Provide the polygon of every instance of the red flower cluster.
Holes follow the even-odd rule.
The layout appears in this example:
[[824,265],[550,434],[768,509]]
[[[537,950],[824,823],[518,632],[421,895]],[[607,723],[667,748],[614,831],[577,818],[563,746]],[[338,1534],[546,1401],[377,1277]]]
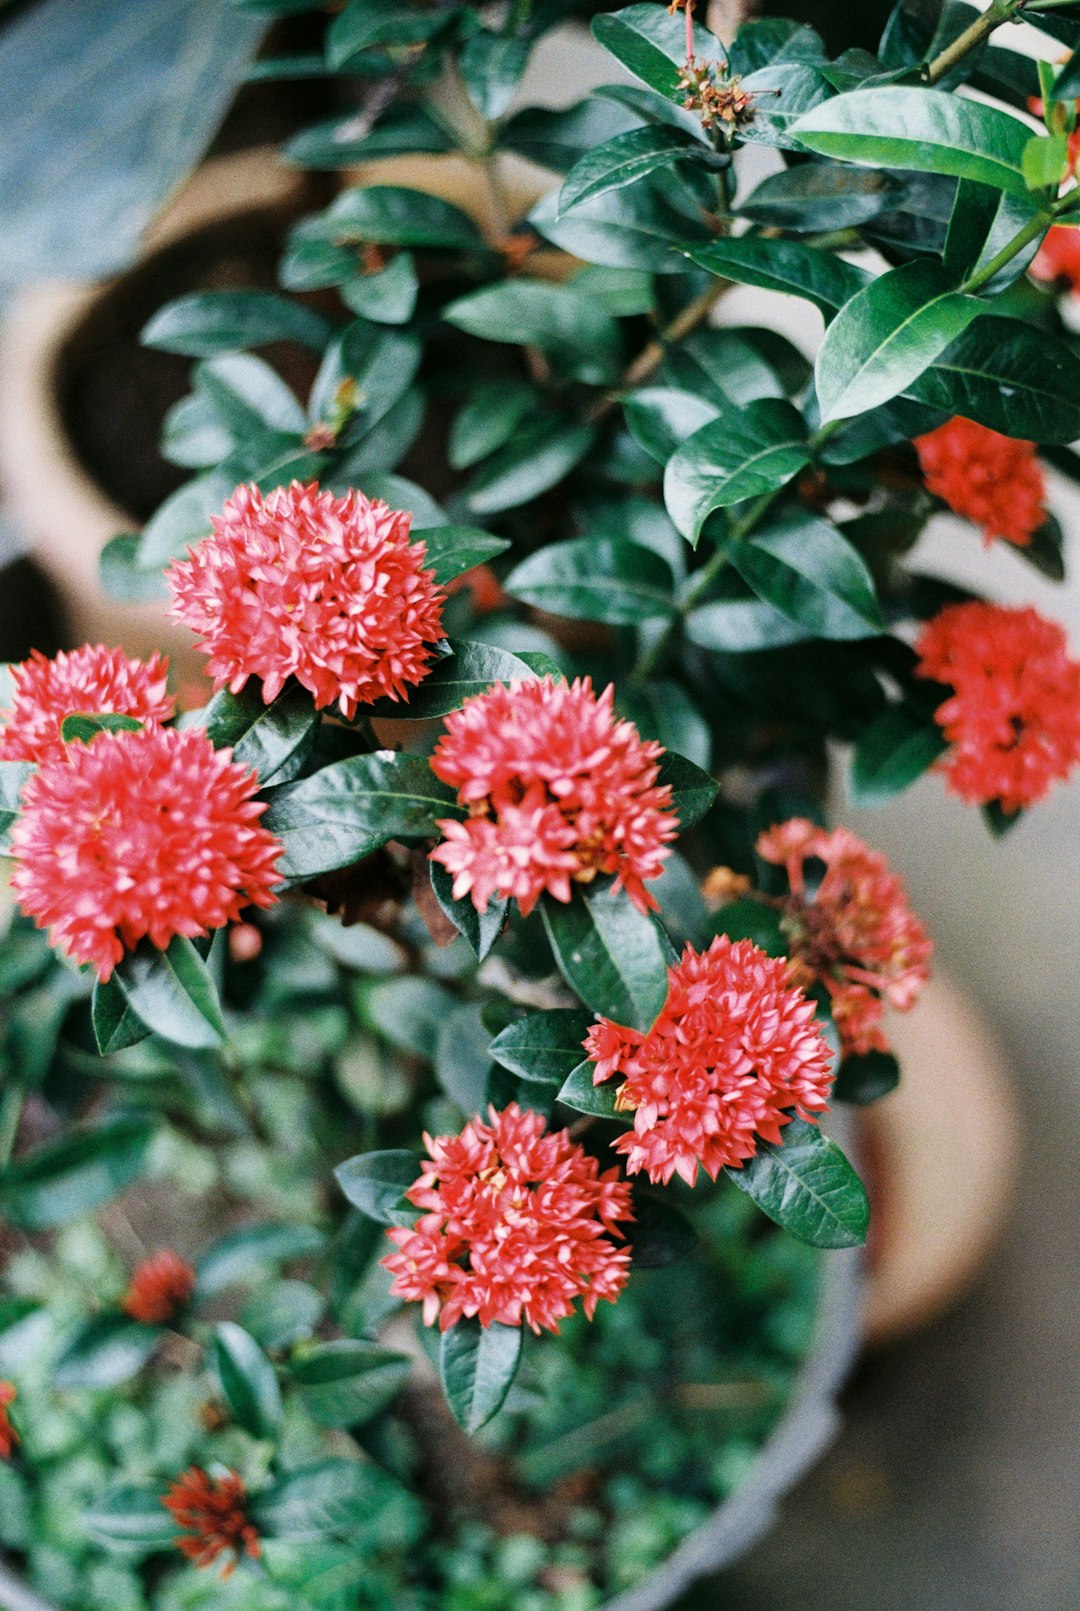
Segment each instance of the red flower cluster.
[[714,1181],[723,1167],[739,1166],[755,1154],[759,1137],[774,1143],[793,1112],[812,1120],[827,1106],[833,1055],[813,1021],[815,1004],[788,983],[786,959],[769,957],[749,941],[718,936],[703,954],[687,946],[679,963],[669,969],[669,990],[665,1007],[649,1031],[642,1033],[600,1018],[584,1041],[586,1056],[595,1063],[595,1084],[620,1076],[617,1106],[634,1114],[634,1128],[614,1143],[631,1175],[645,1170],[653,1183],[668,1183],[676,1172],[692,1187],[699,1164]]
[[179,1528],[189,1535],[176,1540],[177,1546],[198,1568],[209,1566],[227,1551],[231,1557],[221,1573],[223,1580],[232,1574],[242,1554],[258,1559],[260,1546],[257,1528],[248,1520],[246,1487],[240,1475],[233,1470],[218,1479],[211,1478],[203,1469],[193,1466],[175,1481],[161,1501]]
[[213,534],[190,549],[188,561],[174,563],[166,578],[177,600],[172,613],[201,637],[215,686],[239,691],[251,675],[261,679],[265,701],[273,701],[291,675],[313,694],[317,709],[336,703],[345,717],[382,696],[399,699],[424,678],[441,635],[441,595],[424,563],[425,546],[409,541],[411,516],[352,490],[343,497],[295,482],[264,497],[255,486],[240,486],[213,522]]
[[454,899],[470,894],[476,908],[483,912],[494,894],[515,898],[526,916],[544,891],[563,903],[571,899],[571,881],[588,882],[600,873],[613,874],[641,911],[657,906],[643,884],[658,874],[677,830],[669,786],[657,783],[662,746],[642,740],[632,723],[615,717],[611,685],[597,698],[587,677],[569,684],[549,678],[493,685],[446,719],[446,731],[430,762],[437,776],[458,790],[458,800],[472,813],[467,823],[446,819],[438,824],[447,838],[431,855],[454,875]]
[[254,774],[230,760],[229,750],[215,750],[203,731],[154,727],[98,735],[89,746],[72,745],[65,758],[46,762],[23,789],[23,810],[10,836],[17,863],[11,882],[20,905],[75,962],[92,964],[105,981],[125,953],[145,937],[162,950],[175,935],[199,936],[233,921],[248,902],[264,907],[273,904],[280,842],[257,823],[265,807],[252,799],[259,785]]
[[11,1422],[8,1411],[17,1396],[17,1389],[10,1381],[0,1380],[0,1459],[9,1460],[12,1456],[15,1448],[19,1441],[19,1436]]
[[[828,831],[805,818],[795,818],[763,832],[755,850],[765,861],[785,868],[791,892],[785,906],[784,928],[791,946],[791,978],[805,987],[819,981],[827,988],[846,1054],[889,1050],[881,1025],[884,1000],[901,1011],[910,1008],[928,978],[932,944],[923,926],[910,909],[901,879],[890,871],[884,858],[845,828]],[[809,858],[824,865],[824,874],[811,893],[807,888],[806,863]]]
[[1045,481],[1033,442],[1008,437],[962,417],[956,417],[914,441],[928,490],[947,504],[956,513],[981,527],[987,545],[999,536],[1018,546],[1027,546],[1045,519]]
[[1030,272],[1035,278],[1045,282],[1065,285],[1074,293],[1080,290],[1080,232],[1071,227],[1055,226],[1048,231],[1031,265]]
[[954,693],[934,713],[951,748],[938,764],[951,791],[974,805],[996,802],[1010,814],[1038,801],[1080,761],[1080,662],[1069,657],[1064,630],[1031,607],[1006,607],[972,601],[948,607],[924,626],[916,642],[919,674],[952,687]]
[[477,1316],[484,1327],[497,1323],[556,1331],[579,1297],[590,1320],[600,1299],[615,1300],[627,1280],[631,1252],[611,1239],[620,1236],[619,1223],[631,1220],[630,1189],[614,1169],[601,1173],[597,1162],[562,1130],[547,1135],[543,1116],[512,1103],[502,1112],[490,1109],[490,1124],[476,1116],[458,1136],[424,1137],[428,1152],[418,1179],[405,1196],[424,1212],[414,1229],[394,1228],[387,1233],[399,1249],[381,1262],[394,1274],[393,1294],[423,1304],[424,1321],[446,1330],[464,1316]]
[[0,735],[0,760],[40,762],[66,756],[61,733],[62,723],[69,714],[120,714],[151,723],[167,722],[174,713],[174,702],[166,691],[167,662],[155,653],[145,662],[127,658],[121,649],[85,644],[71,653],[61,652],[52,661],[35,650],[28,660],[12,667],[15,689],[12,705],[5,713]]
[[122,1302],[123,1311],[137,1321],[149,1325],[162,1325],[171,1322],[190,1300],[196,1284],[196,1273],[193,1267],[171,1250],[161,1250],[136,1267]]

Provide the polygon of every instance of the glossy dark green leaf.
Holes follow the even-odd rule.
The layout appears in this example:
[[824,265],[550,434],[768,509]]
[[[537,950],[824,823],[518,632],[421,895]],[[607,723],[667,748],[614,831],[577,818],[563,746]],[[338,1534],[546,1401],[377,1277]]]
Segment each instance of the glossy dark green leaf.
[[838,96],[810,110],[794,125],[794,134],[806,150],[867,165],[937,173],[976,180],[1020,196],[1028,194],[1023,171],[1023,153],[1031,134],[1030,126],[998,107],[943,91],[921,87],[877,86]]
[[559,1090],[558,1101],[565,1106],[593,1117],[628,1124],[630,1120],[626,1113],[621,1113],[616,1106],[616,1099],[620,1083],[616,1079],[595,1084],[595,1066],[591,1061],[583,1060],[568,1075]]
[[672,274],[684,272],[687,253],[705,246],[712,236],[702,219],[700,207],[688,187],[674,183],[670,176],[655,176],[632,186],[605,193],[579,205],[560,219],[557,214],[557,193],[551,191],[531,212],[528,219],[542,236],[561,249],[594,264]]
[[496,1036],[488,1049],[492,1058],[523,1080],[543,1084],[562,1084],[582,1062],[584,1040],[594,1020],[590,1014],[577,1009],[554,1009],[530,1014],[513,1022]]
[[414,1152],[398,1149],[357,1155],[335,1169],[335,1177],[344,1195],[353,1206],[368,1217],[383,1225],[412,1225],[418,1211],[403,1199],[406,1190],[417,1182],[420,1172],[420,1159]]
[[510,683],[516,680],[530,680],[533,674],[528,664],[521,658],[487,643],[467,640],[452,640],[452,654],[443,657],[420,685],[411,691],[407,702],[380,701],[372,710],[373,714],[404,720],[426,720],[443,716],[460,708],[466,699],[482,692],[496,682]]
[[419,283],[412,253],[400,250],[386,266],[374,273],[358,275],[341,284],[340,294],[347,307],[357,315],[380,324],[393,325],[406,324],[415,313]]
[[406,1355],[389,1350],[374,1342],[348,1339],[340,1339],[306,1347],[295,1355],[290,1364],[291,1374],[300,1391],[299,1396],[305,1410],[320,1426],[346,1428],[362,1424],[383,1410],[395,1397],[410,1373],[411,1361]]
[[288,685],[276,699],[267,704],[257,679],[250,679],[238,695],[224,689],[214,696],[201,714],[201,721],[214,748],[231,747],[234,761],[254,770],[263,785],[292,776],[310,752],[320,720],[309,691],[295,684]]
[[667,956],[663,938],[654,920],[637,910],[623,889],[614,895],[610,887],[594,885],[583,891],[579,886],[567,905],[544,895],[540,908],[558,966],[567,982],[588,1008],[630,1028],[648,1029],[663,1006],[667,995]]
[[225,1320],[215,1327],[211,1354],[223,1396],[233,1418],[239,1426],[256,1438],[271,1437],[280,1425],[283,1412],[281,1393],[274,1368],[255,1340],[239,1325]]
[[701,820],[712,806],[720,787],[713,777],[683,756],[671,750],[666,750],[660,761],[659,784],[671,786],[673,806],[679,821],[680,832],[685,831]]
[[759,1140],[757,1154],[741,1168],[725,1168],[725,1174],[756,1203],[761,1210],[796,1239],[817,1247],[840,1248],[860,1245],[865,1241],[869,1220],[869,1208],[864,1185],[839,1147],[821,1133],[819,1126],[796,1118],[784,1127],[781,1145]]
[[342,1459],[334,1459],[289,1472],[252,1497],[250,1509],[251,1518],[261,1537],[307,1542],[338,1533],[349,1534],[368,1522],[379,1498],[379,1478],[373,1463]]
[[890,1052],[872,1051],[864,1054],[847,1056],[842,1061],[832,1090],[832,1100],[863,1106],[868,1105],[887,1095],[898,1086],[900,1079],[900,1068],[896,1058]]
[[141,540],[137,534],[123,533],[109,540],[105,545],[99,557],[98,573],[101,586],[110,598],[127,603],[161,602],[172,598],[163,580],[158,572],[149,572],[140,568],[136,558]]
[[278,868],[288,880],[304,880],[357,862],[394,838],[422,838],[436,835],[438,819],[460,814],[453,791],[438,781],[424,757],[381,751],[374,754],[349,757],[299,782],[268,790],[268,808],[260,823],[282,840],[286,850]]
[[791,294],[813,302],[828,319],[870,282],[871,277],[867,271],[830,253],[799,242],[745,235],[716,241],[707,246],[695,248],[688,253],[692,261],[710,272],[738,283]]
[[790,944],[784,935],[778,910],[751,896],[745,896],[724,904],[711,918],[712,932],[726,935],[734,941],[747,939],[770,956],[787,956]]
[[829,327],[817,356],[815,375],[823,422],[846,418],[865,412],[904,392],[980,313],[982,306],[974,297],[961,294],[943,266],[933,259],[917,259],[881,275],[846,304]]
[[438,13],[424,15],[387,7],[382,0],[349,0],[333,19],[326,37],[327,63],[334,70],[340,69],[355,55],[374,46],[385,47],[421,45],[446,25],[446,19]]
[[748,74],[777,63],[799,61],[824,62],[825,52],[821,38],[813,28],[785,18],[769,16],[749,19],[742,23],[732,44],[730,54],[731,72]]
[[802,152],[800,142],[792,132],[800,117],[832,96],[832,86],[817,65],[804,62],[785,62],[768,65],[742,80],[743,88],[755,99],[754,116],[738,130],[741,142]]
[[120,986],[114,978],[105,983],[99,980],[95,981],[92,999],[91,1016],[97,1047],[103,1057],[118,1052],[145,1039],[150,1032],[135,1012]]
[[523,1337],[522,1329],[497,1323],[483,1328],[477,1319],[462,1318],[442,1334],[439,1357],[440,1376],[447,1402],[458,1424],[469,1434],[477,1432],[495,1416],[504,1403],[520,1363]]
[[1022,168],[1029,190],[1036,191],[1052,190],[1055,194],[1065,174],[1069,158],[1069,137],[1064,133],[1031,137],[1023,152]]
[[462,935],[478,960],[482,961],[489,953],[505,927],[511,904],[508,898],[491,897],[484,912],[478,912],[469,894],[455,900],[452,893],[453,875],[436,862],[429,862],[431,884],[440,908]]
[[436,1078],[440,1087],[467,1118],[483,1111],[491,1067],[490,1043],[492,1038],[483,1021],[481,1004],[472,1002],[454,1005],[444,1015],[439,1027],[434,1062]]
[[559,417],[543,416],[524,424],[500,450],[487,459],[469,486],[467,497],[468,508],[475,514],[485,515],[520,506],[548,491],[565,477],[588,454],[596,435],[591,427],[572,423]]
[[275,1224],[270,1222],[245,1226],[239,1230],[228,1232],[204,1252],[197,1262],[198,1292],[201,1297],[211,1296],[229,1287],[262,1279],[285,1263],[314,1256],[322,1250],[324,1238],[311,1226]]
[[30,763],[10,761],[0,762],[0,854],[6,854],[10,847],[10,831],[19,814],[22,789],[35,769]]
[[939,727],[907,704],[892,704],[861,735],[853,754],[849,793],[853,804],[862,808],[871,807],[893,798],[926,772],[947,747]]
[[391,105],[371,127],[368,118],[354,111],[307,128],[286,142],[282,154],[288,162],[304,167],[327,169],[345,168],[379,158],[417,153],[438,154],[452,150],[452,143],[445,129],[420,105]]
[[638,123],[639,118],[595,94],[567,108],[528,107],[517,113],[504,124],[499,133],[502,147],[557,173],[566,173],[583,154]]
[[[192,373],[195,386],[208,402],[215,418],[227,428],[235,441],[246,444],[252,442],[257,461],[269,462],[277,454],[296,451],[305,426],[304,411],[291,390],[274,369],[262,359],[248,353],[227,353],[201,361]],[[268,443],[264,452],[262,444],[265,439]]]
[[498,380],[480,383],[472,388],[452,427],[448,452],[451,466],[460,471],[480,462],[510,439],[519,425],[538,404],[540,396],[536,388],[525,382]]
[[158,1328],[141,1324],[123,1314],[106,1312],[88,1321],[65,1346],[57,1360],[52,1376],[53,1386],[60,1390],[75,1389],[103,1390],[115,1387],[135,1376],[148,1361],[160,1342],[162,1333]]
[[335,244],[360,244],[365,242],[408,247],[473,251],[485,249],[483,239],[473,221],[460,209],[436,196],[401,186],[373,185],[344,191],[326,211],[307,226],[312,234],[318,229],[320,237]]
[[810,461],[805,425],[797,409],[786,401],[768,398],[750,404],[741,411],[724,414],[695,433],[669,461],[664,478],[664,502],[675,525],[695,546],[710,512],[783,487]]
[[685,619],[685,630],[691,641],[704,648],[727,653],[742,653],[803,642],[813,636],[813,632],[759,598],[719,600],[696,607]]
[[217,353],[236,352],[275,342],[293,341],[321,353],[333,332],[333,326],[305,305],[272,292],[251,290],[247,291],[210,291],[187,294],[164,305],[143,328],[140,339],[146,346],[191,357],[206,357]]
[[510,573],[504,584],[507,593],[552,614],[618,625],[633,625],[642,620],[670,615],[674,610],[672,573],[665,561],[652,550],[620,539],[594,536],[551,545],[529,556]]
[[144,941],[135,952],[127,953],[112,975],[135,1013],[152,1032],[179,1045],[194,1049],[216,1047],[226,1035],[214,979],[192,941],[178,934],[164,952]]
[[416,533],[416,538],[423,541],[426,551],[425,565],[434,572],[436,582],[443,586],[476,566],[487,562],[505,552],[510,546],[508,541],[477,528],[461,526],[439,526]]
[[143,725],[142,721],[130,716],[112,713],[89,714],[73,713],[64,718],[61,725],[61,736],[65,743],[76,741],[90,743],[100,732],[139,731]]
[[638,1192],[633,1199],[634,1221],[627,1228],[633,1270],[648,1270],[664,1268],[691,1252],[699,1240],[698,1234],[686,1216],[668,1200],[658,1194]]
[[613,382],[619,375],[622,359],[622,342],[616,322],[592,299],[569,284],[553,284],[517,278],[460,297],[442,310],[445,321],[478,338],[515,345],[534,346],[546,353],[556,367],[573,378],[596,386]]
[[982,313],[908,388],[909,395],[949,413],[962,415],[1005,434],[1048,443],[1068,443],[1080,436],[1080,358],[1063,338],[1017,319]]
[[819,638],[846,640],[876,636],[885,630],[872,578],[862,557],[830,522],[806,512],[795,512],[770,522],[766,529],[728,547],[729,561],[758,596]]
[[161,1504],[162,1488],[123,1485],[109,1488],[79,1516],[79,1524],[91,1540],[108,1550],[135,1556],[173,1547],[177,1536],[176,1524]]
[[[672,99],[682,100],[679,83],[686,58],[685,19],[654,3],[636,4],[613,13],[604,13],[594,18],[592,26],[595,38],[636,77],[653,89]],[[719,40],[695,18],[695,53],[699,58],[723,61],[726,55]]]
[[460,72],[470,98],[482,117],[490,122],[500,119],[509,108],[529,58],[530,41],[512,33],[497,33],[487,29],[480,29],[467,40],[458,60]]
[[24,1156],[0,1172],[0,1213],[24,1230],[46,1230],[89,1214],[130,1185],[143,1170],[154,1129],[145,1120],[118,1120],[95,1130],[75,1133]]
[[649,174],[685,159],[707,160],[710,150],[679,129],[658,125],[647,125],[619,135],[579,160],[567,176],[559,193],[558,208],[560,216],[577,206],[605,193],[633,183]]
[[385,417],[410,387],[420,364],[421,349],[413,335],[374,326],[363,319],[354,321],[331,342],[312,387],[309,403],[311,421],[332,420],[341,408],[342,393],[348,390],[353,410],[347,413],[340,434],[341,445],[348,446]]
[[852,171],[849,167],[829,162],[813,162],[786,169],[763,180],[738,208],[739,213],[757,223],[799,232],[854,228],[876,217],[889,206],[895,184],[889,175],[876,171]]
[[623,408],[630,431],[637,443],[659,463],[664,465],[690,436],[720,415],[720,405],[690,389],[682,390],[671,387],[650,386],[637,389],[623,399]]

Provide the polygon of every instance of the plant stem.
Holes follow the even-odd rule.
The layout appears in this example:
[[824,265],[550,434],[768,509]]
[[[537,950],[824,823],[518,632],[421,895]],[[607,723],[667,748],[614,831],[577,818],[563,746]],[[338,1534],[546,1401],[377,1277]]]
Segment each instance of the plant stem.
[[[1046,213],[1041,212],[1031,220],[985,265],[970,276],[959,288],[959,293],[971,293],[982,288],[1020,251],[1046,229],[1048,219]],[[1057,210],[1055,205],[1051,213]]]
[[935,84],[986,38],[1000,24],[1017,16],[1027,6],[1028,0],[992,0],[991,5],[950,44],[923,67],[923,80],[929,84]]
[[713,307],[731,287],[731,282],[718,278],[709,289],[692,301],[651,341],[640,352],[627,368],[618,387],[600,398],[586,416],[586,423],[593,424],[605,417],[620,400],[623,393],[642,383],[658,368],[668,347],[684,339],[706,320]]

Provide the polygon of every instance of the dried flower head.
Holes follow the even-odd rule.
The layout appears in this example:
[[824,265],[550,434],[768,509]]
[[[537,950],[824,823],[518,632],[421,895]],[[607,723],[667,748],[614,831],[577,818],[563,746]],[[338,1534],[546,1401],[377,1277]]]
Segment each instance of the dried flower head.
[[1031,607],[1005,607],[977,601],[948,606],[924,626],[916,642],[919,674],[951,687],[954,693],[937,708],[935,717],[951,747],[938,764],[951,791],[971,804],[998,804],[1010,814],[1043,799],[1054,782],[1066,778],[1080,760],[1080,663],[1069,656],[1065,631]]
[[240,1475],[234,1470],[215,1480],[198,1466],[192,1466],[173,1483],[160,1502],[186,1536],[176,1539],[176,1546],[199,1568],[210,1566],[224,1554],[230,1556],[221,1573],[223,1580],[231,1575],[243,1554],[256,1559],[260,1554],[259,1534],[248,1516],[246,1487]]
[[612,874],[642,911],[657,905],[643,885],[659,873],[677,829],[668,786],[657,783],[662,746],[641,739],[632,723],[614,716],[612,686],[597,698],[588,678],[568,683],[548,678],[493,685],[446,719],[446,731],[430,763],[437,776],[458,790],[458,799],[471,813],[468,821],[444,820],[439,825],[446,839],[431,855],[454,875],[453,898],[470,895],[477,910],[484,911],[493,895],[513,897],[527,915],[545,890],[558,901],[570,901],[572,881],[587,883],[600,874]]
[[15,690],[10,708],[0,713],[0,760],[39,762],[66,755],[61,732],[63,721],[72,714],[119,714],[152,723],[166,722],[174,715],[174,703],[166,690],[167,660],[154,653],[145,662],[127,657],[121,649],[88,644],[50,659],[35,650],[26,661],[11,667]]
[[19,1436],[12,1423],[9,1414],[9,1409],[17,1397],[17,1388],[9,1381],[0,1379],[0,1460],[8,1460],[12,1458],[15,1448],[20,1441]]
[[163,1325],[173,1321],[188,1303],[195,1289],[196,1273],[193,1267],[171,1250],[161,1250],[136,1267],[121,1305],[125,1313],[133,1319],[147,1325]]
[[954,512],[981,527],[986,545],[999,537],[1017,546],[1027,546],[1046,518],[1046,484],[1034,443],[1006,436],[959,416],[914,441],[928,490],[943,500]]
[[690,53],[682,66],[677,88],[683,93],[682,106],[699,117],[703,128],[710,129],[721,123],[730,132],[750,122],[754,115],[754,97],[742,85],[738,75],[727,76],[722,67],[710,60],[700,60]]
[[229,750],[215,751],[204,731],[155,728],[99,734],[89,746],[72,745],[64,758],[46,762],[23,788],[23,810],[10,835],[17,864],[11,882],[20,905],[75,962],[92,964],[105,981],[124,954],[145,938],[164,950],[175,935],[202,936],[236,919],[246,904],[273,905],[281,843],[257,823],[265,805],[252,799],[259,785],[255,774],[230,760]]
[[[819,982],[827,988],[846,1054],[889,1049],[881,1026],[884,1001],[901,1011],[910,1009],[928,978],[932,944],[924,928],[909,907],[903,883],[889,868],[884,858],[847,829],[826,830],[806,818],[793,818],[762,833],[755,848],[763,860],[786,869],[790,893],[784,904],[783,927],[791,948],[791,979],[805,987]],[[807,863],[814,864],[808,880]]]
[[629,1187],[614,1168],[602,1173],[597,1162],[563,1130],[548,1134],[542,1115],[511,1103],[504,1111],[489,1110],[490,1123],[476,1116],[458,1136],[424,1137],[428,1151],[418,1179],[405,1196],[424,1212],[415,1227],[387,1231],[398,1250],[382,1261],[395,1277],[391,1292],[408,1300],[423,1302],[423,1319],[445,1331],[463,1316],[477,1316],[484,1327],[496,1323],[556,1331],[579,1297],[589,1319],[602,1298],[613,1302],[627,1280],[630,1252],[612,1239],[621,1237],[620,1224],[632,1219]]
[[317,709],[336,704],[347,719],[361,706],[383,697],[402,699],[426,674],[442,632],[442,596],[430,571],[424,569],[425,545],[409,541],[411,516],[352,490],[343,497],[295,482],[263,496],[255,486],[240,486],[212,522],[213,533],[189,550],[189,559],[174,564],[166,576],[176,600],[172,613],[200,636],[215,686],[239,691],[251,675],[260,678],[268,704],[292,675],[313,694]]
[[600,1018],[584,1042],[587,1057],[595,1063],[594,1083],[620,1078],[617,1107],[633,1114],[634,1128],[614,1142],[631,1175],[644,1170],[653,1183],[668,1183],[675,1173],[693,1186],[699,1165],[714,1180],[724,1167],[737,1167],[755,1154],[759,1139],[776,1142],[793,1113],[811,1121],[827,1106],[833,1057],[814,1021],[814,1003],[788,981],[786,959],[769,957],[750,941],[718,936],[703,954],[687,946],[678,964],[670,967],[667,1004],[649,1031],[642,1033]]

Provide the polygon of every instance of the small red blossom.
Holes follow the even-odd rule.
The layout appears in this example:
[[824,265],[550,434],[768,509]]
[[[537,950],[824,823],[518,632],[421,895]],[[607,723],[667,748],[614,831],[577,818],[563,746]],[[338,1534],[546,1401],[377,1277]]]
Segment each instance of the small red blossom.
[[71,745],[65,758],[46,762],[23,788],[21,814],[10,836],[17,864],[11,882],[21,908],[76,962],[92,964],[105,981],[124,954],[145,938],[164,950],[175,935],[202,936],[236,919],[245,905],[271,906],[280,879],[274,868],[282,844],[257,823],[266,806],[252,798],[259,786],[255,774],[231,761],[228,749],[215,751],[204,731],[155,727],[98,735],[90,746]]
[[642,741],[633,724],[614,715],[612,686],[597,698],[587,677],[568,684],[548,678],[493,685],[446,719],[446,731],[430,762],[437,776],[457,789],[459,802],[471,812],[466,823],[450,819],[438,823],[446,839],[431,855],[454,875],[453,898],[470,895],[477,909],[484,912],[493,895],[515,898],[526,916],[545,891],[562,903],[571,900],[571,882],[589,882],[598,874],[612,874],[641,911],[655,909],[656,902],[643,885],[659,874],[677,829],[669,787],[658,783],[660,744]]
[[0,1380],[0,1460],[10,1460],[20,1439],[10,1419],[9,1409],[17,1396],[17,1389],[10,1381]]
[[10,709],[0,713],[0,760],[39,762],[65,756],[66,750],[61,734],[63,721],[70,715],[119,714],[152,723],[166,722],[174,715],[174,702],[166,690],[167,661],[155,653],[144,662],[126,657],[121,649],[88,644],[50,659],[34,650],[29,659],[11,667],[15,692]]
[[915,446],[928,490],[947,504],[956,513],[981,527],[987,546],[997,537],[1021,547],[1029,545],[1035,532],[1046,521],[1046,481],[1033,442],[1008,437],[962,417],[955,417],[935,430],[915,439]]
[[442,596],[431,571],[424,569],[425,545],[409,541],[411,516],[352,489],[343,497],[295,482],[263,496],[255,486],[240,486],[212,522],[213,531],[166,573],[176,600],[172,613],[200,636],[215,686],[238,692],[252,675],[260,679],[266,703],[273,701],[291,675],[312,693],[317,709],[336,704],[346,718],[377,698],[406,699],[408,688],[424,679],[442,633]]
[[248,1516],[246,1487],[240,1475],[233,1470],[215,1480],[198,1466],[192,1466],[175,1481],[160,1501],[179,1528],[187,1535],[176,1540],[177,1547],[199,1568],[210,1566],[224,1553],[230,1556],[221,1573],[223,1580],[231,1575],[243,1554],[256,1559],[260,1554],[259,1534]]
[[1044,282],[1067,286],[1072,293],[1080,292],[1080,231],[1070,227],[1054,226],[1047,233],[1030,267],[1032,276]]
[[935,717],[951,747],[938,763],[950,791],[971,804],[998,804],[1010,814],[1043,799],[1054,782],[1066,778],[1080,760],[1080,663],[1069,656],[1065,631],[1031,607],[1006,607],[977,601],[948,606],[924,626],[916,642],[919,674],[951,687],[954,693],[936,709]]
[[[791,979],[805,986],[819,981],[829,991],[833,1014],[846,1054],[889,1050],[882,1028],[884,1001],[901,1011],[910,1009],[928,978],[933,943],[910,908],[902,880],[889,869],[885,859],[847,829],[827,831],[806,818],[793,818],[762,833],[755,847],[762,860],[785,868],[790,888],[782,924],[791,946]],[[807,887],[806,861],[823,864],[824,872],[813,888]]]
[[650,1030],[643,1033],[600,1018],[583,1042],[587,1057],[595,1063],[594,1084],[620,1077],[617,1105],[634,1116],[634,1128],[614,1142],[631,1175],[644,1170],[653,1183],[668,1183],[675,1173],[694,1186],[699,1165],[714,1181],[723,1167],[738,1167],[755,1154],[759,1138],[776,1143],[792,1114],[813,1121],[828,1104],[833,1056],[813,1020],[816,1006],[788,981],[786,959],[769,957],[750,941],[718,936],[703,954],[687,946],[678,964],[668,969],[669,989],[665,1007]]
[[424,1212],[414,1228],[393,1228],[387,1233],[398,1249],[381,1262],[394,1274],[393,1294],[423,1304],[423,1321],[446,1330],[464,1316],[477,1316],[482,1327],[496,1323],[556,1331],[579,1297],[590,1320],[600,1300],[614,1301],[627,1281],[630,1249],[616,1245],[620,1223],[632,1220],[629,1187],[615,1168],[602,1173],[597,1162],[562,1129],[548,1134],[542,1115],[511,1103],[504,1111],[489,1110],[490,1123],[476,1116],[458,1136],[424,1137],[427,1150],[418,1180],[404,1195]]
[[196,1273],[193,1267],[171,1250],[161,1250],[136,1267],[121,1306],[128,1316],[146,1325],[164,1325],[174,1320],[191,1298],[196,1282]]

